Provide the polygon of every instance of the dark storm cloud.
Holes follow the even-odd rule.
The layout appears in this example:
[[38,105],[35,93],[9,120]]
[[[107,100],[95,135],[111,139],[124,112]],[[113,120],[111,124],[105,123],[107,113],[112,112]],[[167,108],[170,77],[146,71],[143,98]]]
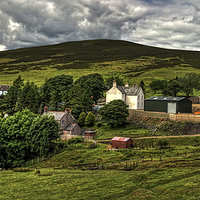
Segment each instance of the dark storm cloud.
[[11,49],[30,46],[42,45],[58,43],[68,41],[75,41],[89,39],[122,39],[143,44],[169,48],[192,49],[196,49],[200,50],[200,38],[199,34],[200,28],[200,2],[196,0],[169,0],[167,1],[159,0],[76,0],[72,1],[66,0],[2,0],[0,6],[0,49]]

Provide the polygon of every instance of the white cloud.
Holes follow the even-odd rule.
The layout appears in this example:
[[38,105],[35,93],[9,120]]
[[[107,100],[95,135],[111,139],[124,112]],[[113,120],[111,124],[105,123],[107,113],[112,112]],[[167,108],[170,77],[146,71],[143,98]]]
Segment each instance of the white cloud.
[[75,41],[87,39],[121,39],[144,44],[167,48],[176,48],[183,49],[200,50],[200,38],[199,34],[200,28],[200,2],[196,0],[184,0],[180,1],[170,0],[166,1],[150,0],[77,0],[72,1],[68,0],[7,0],[0,3],[0,44],[4,47],[0,49],[11,49],[23,47],[59,43],[69,41]]

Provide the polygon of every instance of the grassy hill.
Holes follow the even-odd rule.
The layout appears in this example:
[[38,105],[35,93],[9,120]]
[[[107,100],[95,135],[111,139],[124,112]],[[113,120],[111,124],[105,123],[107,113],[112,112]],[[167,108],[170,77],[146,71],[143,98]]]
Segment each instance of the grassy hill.
[[125,41],[113,40],[90,40],[86,41],[69,42],[53,45],[12,50],[0,52],[0,84],[12,84],[13,81],[20,73],[23,79],[35,82],[39,86],[48,78],[58,75],[65,74],[72,75],[76,79],[81,76],[91,73],[98,72],[105,77],[118,74],[131,84],[137,83],[143,79],[146,85],[155,78],[170,78],[183,75],[188,72],[200,73],[200,52],[194,51],[172,50],[153,47],[137,44]]

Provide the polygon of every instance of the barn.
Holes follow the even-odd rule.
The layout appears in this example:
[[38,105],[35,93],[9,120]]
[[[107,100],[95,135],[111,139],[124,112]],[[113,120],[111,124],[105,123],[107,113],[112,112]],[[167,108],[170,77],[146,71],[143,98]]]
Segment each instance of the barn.
[[131,138],[119,137],[115,137],[111,140],[111,144],[112,148],[118,148],[116,149],[121,148],[128,148],[132,147],[133,143],[133,140]]
[[192,113],[192,101],[184,97],[156,97],[154,96],[146,99],[145,98],[144,107],[144,111],[165,112],[168,113]]

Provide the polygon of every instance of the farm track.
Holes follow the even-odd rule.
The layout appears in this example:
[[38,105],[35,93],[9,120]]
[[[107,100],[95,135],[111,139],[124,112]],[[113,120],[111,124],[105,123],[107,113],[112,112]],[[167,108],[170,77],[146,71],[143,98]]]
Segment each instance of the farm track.
[[135,139],[140,139],[153,138],[171,138],[175,137],[173,138],[178,137],[191,137],[200,136],[200,134],[197,134],[193,135],[184,135],[170,136],[156,136],[146,137],[132,138]]

